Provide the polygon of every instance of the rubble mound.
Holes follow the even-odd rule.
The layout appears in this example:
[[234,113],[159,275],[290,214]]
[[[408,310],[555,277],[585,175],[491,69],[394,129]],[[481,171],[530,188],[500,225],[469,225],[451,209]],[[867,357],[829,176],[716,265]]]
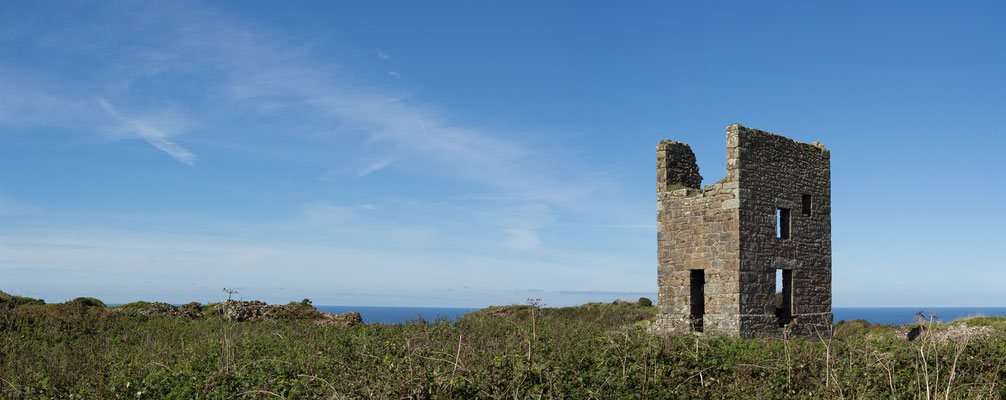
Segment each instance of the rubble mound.
[[993,328],[986,326],[969,326],[962,324],[958,325],[954,325],[946,329],[939,331],[933,333],[935,339],[942,343],[947,343],[951,342],[956,343],[965,342],[976,339],[980,340],[989,336],[994,332]]
[[192,302],[179,306],[161,302],[148,302],[142,301],[111,307],[113,311],[140,315],[182,317],[191,319],[212,318],[221,318],[225,320],[237,322],[249,322],[283,320],[289,321],[296,320],[306,320],[321,325],[346,326],[354,326],[364,323],[360,313],[352,311],[338,315],[319,311],[308,303],[291,303],[286,305],[268,304],[262,301],[254,300],[249,301],[227,300],[221,303],[208,304],[204,306],[197,302]]
[[192,302],[179,306],[161,302],[143,302],[141,301],[112,308],[114,311],[135,313],[141,315],[148,315],[167,316],[184,317],[192,319],[198,319],[203,317],[201,310],[201,304],[197,302]]
[[992,327],[986,326],[969,326],[965,324],[959,324],[955,325],[949,325],[941,329],[935,329],[922,325],[914,326],[906,332],[904,331],[897,333],[902,337],[906,338],[909,341],[919,340],[920,338],[930,340],[941,343],[965,343],[974,340],[982,340],[987,338],[992,335],[995,331]]
[[275,319],[283,317],[288,317],[301,311],[290,306],[276,305],[270,305],[262,301],[255,300],[249,301],[243,301],[227,300],[222,304],[223,316],[225,319],[238,322]]
[[271,305],[258,300],[244,301],[226,300],[221,306],[223,318],[236,322],[285,319],[312,320],[318,324],[342,326],[351,326],[362,324],[363,320],[359,313],[351,311],[347,313],[338,315],[319,311],[312,306],[300,303],[293,303],[286,305]]
[[314,321],[318,324],[323,325],[348,326],[354,326],[364,323],[360,313],[354,311],[350,311],[343,314],[334,314],[322,312],[318,312],[322,314],[322,318]]

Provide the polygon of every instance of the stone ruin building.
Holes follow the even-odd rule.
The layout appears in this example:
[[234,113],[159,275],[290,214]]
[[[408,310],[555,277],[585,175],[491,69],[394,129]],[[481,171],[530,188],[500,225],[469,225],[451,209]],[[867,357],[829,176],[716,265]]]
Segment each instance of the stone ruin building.
[[832,324],[831,295],[830,152],[820,143],[800,143],[782,136],[734,124],[727,128],[727,175],[723,180],[703,188],[695,156],[688,144],[662,140],[657,147],[658,317],[651,330],[663,334],[702,332],[740,337],[779,336],[785,331],[797,334],[829,337]]

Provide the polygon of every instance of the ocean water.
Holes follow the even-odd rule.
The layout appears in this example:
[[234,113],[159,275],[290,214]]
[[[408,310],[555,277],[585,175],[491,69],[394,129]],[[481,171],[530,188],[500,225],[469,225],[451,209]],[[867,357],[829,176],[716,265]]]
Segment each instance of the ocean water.
[[[1006,317],[1006,307],[878,307],[874,308],[858,307],[833,307],[834,321],[864,319],[872,323],[877,323],[899,325],[913,323],[918,311],[934,312],[937,318],[944,323],[960,318],[978,315],[1002,317]],[[405,323],[416,320],[420,315],[424,320],[431,321],[440,318],[445,318],[453,321],[465,314],[480,309],[478,308],[399,307],[352,306],[315,306],[321,311],[339,314],[351,311],[359,312],[366,323],[375,323],[388,324]]]
[[458,318],[469,312],[478,310],[480,308],[448,308],[426,307],[389,307],[367,306],[314,306],[320,311],[338,314],[354,311],[359,312],[365,323],[396,324],[417,320],[420,316],[427,321],[432,321],[440,318],[444,318],[454,321]]
[[833,307],[834,322],[843,320],[848,321],[856,319],[863,319],[873,323],[900,325],[914,323],[918,311],[932,312],[940,322],[949,322],[961,318],[972,316],[1006,317],[1006,307],[883,307],[871,308],[849,307]]

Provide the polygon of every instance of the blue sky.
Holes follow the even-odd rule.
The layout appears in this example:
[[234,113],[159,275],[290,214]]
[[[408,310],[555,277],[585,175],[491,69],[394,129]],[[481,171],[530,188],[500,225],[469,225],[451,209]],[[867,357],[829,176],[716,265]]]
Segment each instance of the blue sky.
[[691,143],[708,184],[725,174],[725,126],[736,123],[826,145],[832,151],[834,306],[1006,306],[1002,197],[1005,93],[1003,4],[841,2],[836,4],[756,3],[410,2],[202,2],[7,2],[0,28],[0,289],[55,301],[93,295],[113,303],[143,299],[176,302],[221,300],[223,287],[237,288],[242,298],[282,302],[309,297],[318,305],[486,306],[541,298],[548,306],[651,295],[656,292],[654,149],[660,138]]

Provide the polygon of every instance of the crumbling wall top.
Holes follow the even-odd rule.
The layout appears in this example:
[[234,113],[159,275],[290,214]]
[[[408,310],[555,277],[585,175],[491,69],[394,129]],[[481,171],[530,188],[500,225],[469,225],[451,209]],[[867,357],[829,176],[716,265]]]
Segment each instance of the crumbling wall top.
[[702,180],[694,153],[688,144],[674,141],[662,140],[657,147],[657,193],[689,188],[698,190],[701,186]]

